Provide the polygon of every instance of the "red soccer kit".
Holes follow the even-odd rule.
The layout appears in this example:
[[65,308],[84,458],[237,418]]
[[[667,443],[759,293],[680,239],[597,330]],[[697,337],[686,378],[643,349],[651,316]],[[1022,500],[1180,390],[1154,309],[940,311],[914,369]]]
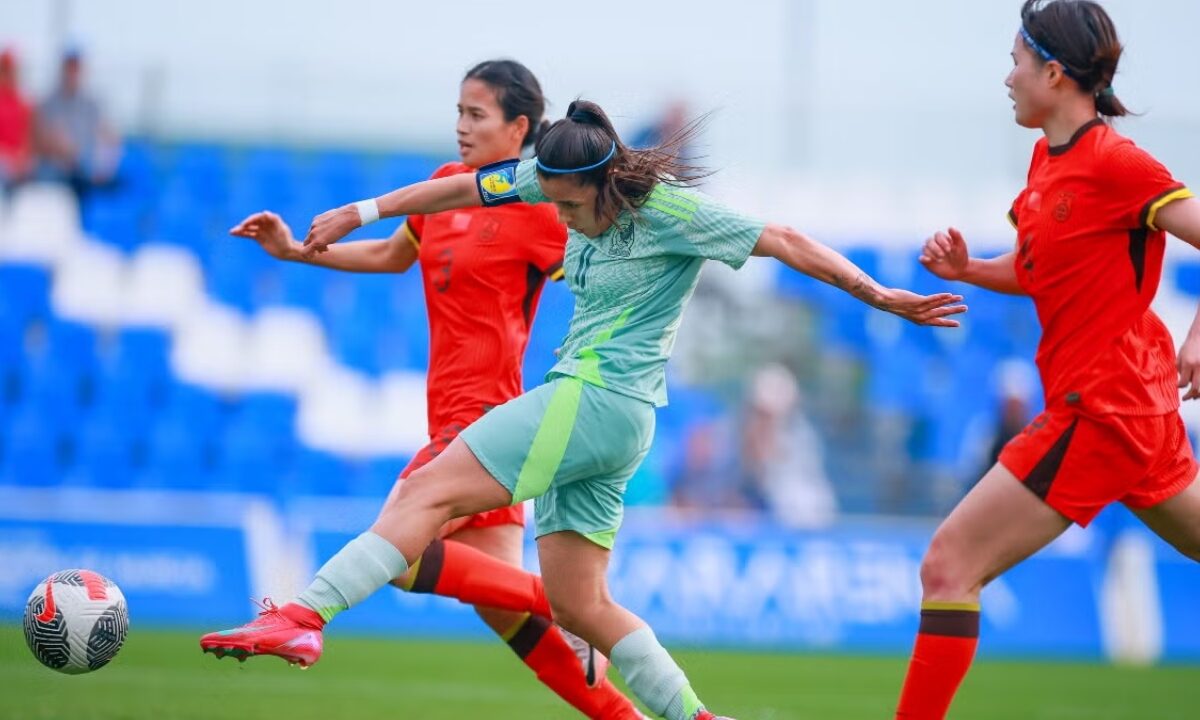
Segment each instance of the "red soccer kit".
[[[430,364],[427,380],[429,440],[400,475],[405,477],[437,456],[464,429],[488,410],[522,394],[521,367],[538,301],[546,278],[560,280],[567,233],[551,205],[516,204],[490,208],[471,208],[407,217],[405,232],[418,249],[430,328]],[[464,523],[455,523],[455,528],[525,523],[520,505],[477,514]],[[434,178],[475,171],[462,163],[448,163],[434,172]]]
[[1154,220],[1163,205],[1192,195],[1159,162],[1098,119],[1083,126],[1065,146],[1050,147],[1044,137],[1035,148],[1026,186],[1012,206],[1010,217],[1018,232],[1015,268],[1019,284],[1033,299],[1043,331],[1036,357],[1045,393],[1045,410],[1003,449],[999,461],[1055,510],[1084,526],[1107,504],[1119,500],[1134,508],[1151,507],[1188,487],[1198,469],[1178,410],[1179,400],[1174,345],[1167,328],[1150,308],[1159,284],[1166,239]]

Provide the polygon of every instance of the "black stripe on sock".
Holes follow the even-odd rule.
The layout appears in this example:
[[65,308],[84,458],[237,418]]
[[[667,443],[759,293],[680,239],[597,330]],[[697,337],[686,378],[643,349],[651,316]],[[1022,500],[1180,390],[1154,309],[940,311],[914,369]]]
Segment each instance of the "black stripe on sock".
[[979,637],[980,617],[979,611],[967,610],[941,610],[927,609],[921,611],[921,619],[918,633],[924,634],[954,637],[975,638]]
[[444,563],[444,542],[440,538],[430,543],[420,559],[416,577],[409,592],[420,593],[433,593],[441,574]]
[[547,619],[540,616],[530,616],[522,626],[507,643],[520,658],[524,659],[535,649],[551,626],[551,622]]

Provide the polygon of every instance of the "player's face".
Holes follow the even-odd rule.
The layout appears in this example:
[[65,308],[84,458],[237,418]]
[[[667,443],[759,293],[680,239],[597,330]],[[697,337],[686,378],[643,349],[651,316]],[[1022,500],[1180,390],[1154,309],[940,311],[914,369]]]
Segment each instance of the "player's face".
[[521,143],[528,122],[523,115],[507,123],[492,86],[477,79],[467,79],[461,85],[456,129],[460,155],[463,163],[475,168],[494,162],[520,156]]
[[596,211],[597,188],[589,185],[581,185],[570,176],[554,177],[550,178],[539,176],[539,183],[543,193],[556,207],[560,220],[571,229],[580,232],[589,237],[596,237],[604,231],[609,223],[603,223],[597,218]]
[[1015,65],[1004,83],[1009,89],[1009,96],[1014,102],[1015,121],[1020,125],[1029,128],[1040,128],[1053,103],[1053,94],[1048,82],[1046,65],[1040,62],[1018,32],[1011,54]]

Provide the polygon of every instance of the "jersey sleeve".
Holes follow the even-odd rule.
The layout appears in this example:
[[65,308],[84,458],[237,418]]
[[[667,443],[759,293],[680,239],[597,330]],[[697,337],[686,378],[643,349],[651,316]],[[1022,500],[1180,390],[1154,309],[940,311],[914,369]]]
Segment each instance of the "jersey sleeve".
[[517,192],[521,200],[529,204],[545,203],[549,201],[542,191],[537,177],[536,158],[522,160],[515,168],[515,183]]
[[1015,231],[1019,228],[1019,219],[1020,209],[1023,205],[1028,192],[1028,186],[1017,195],[1006,214],[1006,218]]
[[683,255],[719,261],[735,269],[739,268],[746,262],[762,233],[766,223],[743,215],[696,191],[659,185],[651,193],[643,206],[664,213],[677,221],[677,231],[663,236],[669,251]]
[[1129,141],[1115,147],[1106,157],[1104,176],[1109,177],[1112,207],[1123,226],[1156,230],[1155,220],[1158,212],[1168,204],[1176,200],[1193,197],[1192,192],[1182,183],[1176,180],[1166,168],[1148,153]]
[[530,208],[537,213],[536,222],[532,224],[532,231],[527,241],[530,263],[541,270],[550,280],[559,281],[563,276],[563,262],[567,237],[567,227],[558,221],[553,209],[544,206]]

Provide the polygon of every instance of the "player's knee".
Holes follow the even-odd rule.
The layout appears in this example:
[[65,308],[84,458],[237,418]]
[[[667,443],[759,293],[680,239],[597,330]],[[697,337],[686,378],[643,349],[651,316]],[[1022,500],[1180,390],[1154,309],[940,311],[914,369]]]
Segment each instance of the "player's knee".
[[920,569],[920,576],[924,597],[929,598],[939,598],[956,597],[969,590],[973,582],[965,576],[961,564],[956,561],[957,554],[953,543],[940,532],[935,534],[923,558]]
[[547,595],[555,623],[577,635],[586,635],[589,627],[594,624],[595,619],[603,614],[604,599],[595,598],[577,593],[565,594],[556,594],[547,592]]
[[389,499],[388,504],[410,507],[415,507],[426,510],[443,508],[449,504],[449,498],[443,483],[439,483],[435,473],[431,472],[425,468],[421,468],[410,474],[403,482],[399,483],[398,490]]

